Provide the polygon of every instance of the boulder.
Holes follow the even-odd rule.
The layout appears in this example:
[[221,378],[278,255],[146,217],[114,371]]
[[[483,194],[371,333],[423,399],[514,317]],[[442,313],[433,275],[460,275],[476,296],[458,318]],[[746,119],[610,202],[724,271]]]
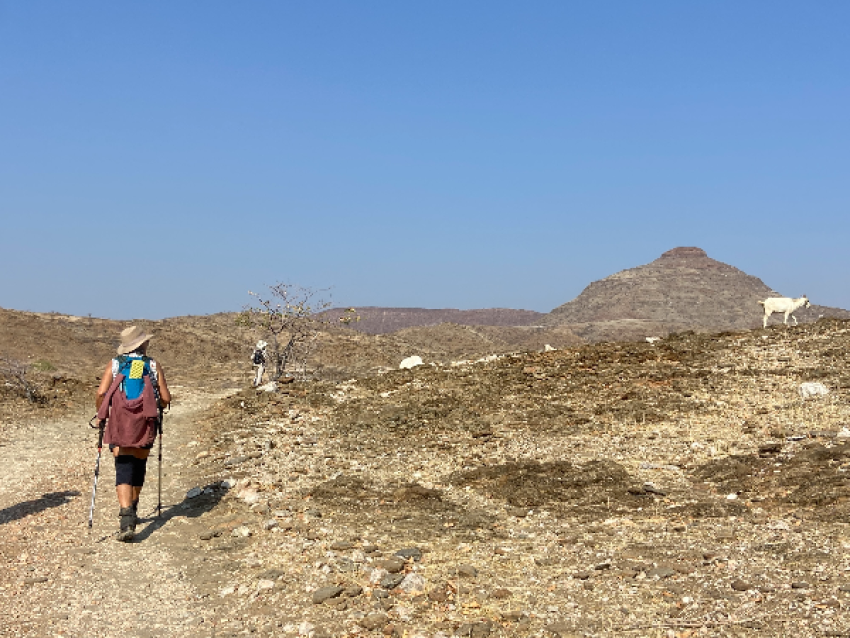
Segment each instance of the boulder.
[[423,361],[421,357],[416,355],[405,358],[400,364],[398,369],[411,369],[417,366],[423,365]]
[[799,387],[799,393],[801,398],[805,399],[809,397],[827,395],[829,391],[824,384],[817,382],[804,382]]

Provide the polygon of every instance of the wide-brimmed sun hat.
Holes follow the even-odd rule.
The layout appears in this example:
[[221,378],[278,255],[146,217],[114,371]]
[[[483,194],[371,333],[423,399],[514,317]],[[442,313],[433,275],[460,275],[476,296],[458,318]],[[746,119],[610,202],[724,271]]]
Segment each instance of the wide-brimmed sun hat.
[[264,341],[263,340],[259,340],[256,345],[256,349],[262,349],[266,348],[268,344]]
[[118,355],[131,353],[144,343],[152,338],[152,334],[147,333],[142,329],[136,326],[131,326],[121,331],[121,342],[117,349]]

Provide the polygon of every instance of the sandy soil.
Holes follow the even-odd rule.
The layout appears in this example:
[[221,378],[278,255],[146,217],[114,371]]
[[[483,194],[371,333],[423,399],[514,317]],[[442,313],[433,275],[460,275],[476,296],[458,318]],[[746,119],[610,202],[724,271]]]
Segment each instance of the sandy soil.
[[186,490],[179,450],[191,430],[194,415],[214,397],[183,395],[166,421],[162,488],[164,511],[161,518],[156,518],[158,463],[154,452],[149,462],[147,486],[141,498],[140,511],[147,516],[139,528],[138,542],[127,544],[114,541],[118,521],[114,482],[114,466],[107,448],[103,453],[92,531],[87,526],[96,455],[96,431],[88,426],[89,413],[80,413],[65,419],[43,421],[18,430],[0,449],[0,547],[4,568],[0,576],[0,636],[136,637],[212,635],[213,608],[205,603],[185,576],[187,562],[192,560],[181,541],[186,519],[200,513],[181,509]]

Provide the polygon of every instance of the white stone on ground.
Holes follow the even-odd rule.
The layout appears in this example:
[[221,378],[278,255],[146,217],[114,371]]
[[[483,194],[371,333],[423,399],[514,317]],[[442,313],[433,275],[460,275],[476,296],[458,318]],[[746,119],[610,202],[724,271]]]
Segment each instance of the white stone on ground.
[[410,369],[417,366],[423,365],[423,361],[421,357],[416,355],[405,358],[399,365],[399,369]]

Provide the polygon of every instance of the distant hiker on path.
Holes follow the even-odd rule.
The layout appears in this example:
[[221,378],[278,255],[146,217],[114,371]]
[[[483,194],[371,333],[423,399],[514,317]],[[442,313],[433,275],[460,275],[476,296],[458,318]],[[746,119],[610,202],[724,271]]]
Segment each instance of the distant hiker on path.
[[256,368],[256,372],[253,384],[256,387],[261,386],[267,360],[266,348],[268,344],[265,341],[261,340],[257,342],[254,352],[253,351],[251,358],[252,363]]
[[148,457],[157,435],[161,408],[167,407],[172,400],[161,365],[145,355],[152,335],[135,326],[131,326],[121,332],[121,343],[117,350],[118,357],[112,359],[104,371],[97,393],[98,420],[105,421],[104,442],[108,443],[115,459],[116,489],[119,506],[120,527],[118,539],[129,543],[135,536],[139,498],[145,479]]

